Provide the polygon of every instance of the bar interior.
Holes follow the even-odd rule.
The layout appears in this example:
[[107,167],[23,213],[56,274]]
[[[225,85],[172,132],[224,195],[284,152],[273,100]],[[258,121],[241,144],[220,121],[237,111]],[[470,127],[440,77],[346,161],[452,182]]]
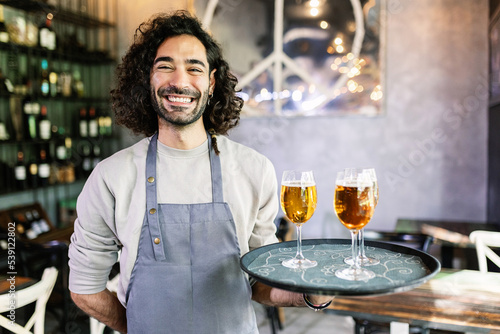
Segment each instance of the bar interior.
[[[78,300],[104,289],[112,294],[131,334],[141,328],[131,314],[141,308],[136,296],[148,287],[139,271],[144,266],[154,282],[162,275],[146,260],[152,256],[168,269],[169,258],[191,258],[191,272],[181,280],[156,286],[158,304],[151,299],[150,308],[188,309],[172,328],[159,312],[150,312],[151,322],[167,325],[147,333],[239,333],[219,327],[247,313],[206,310],[218,299],[207,293],[197,301],[197,290],[225,291],[228,299],[236,299],[236,277],[241,278],[254,327],[247,333],[316,333],[357,334],[380,333],[500,333],[500,0],[137,0],[0,0],[0,333],[118,333],[127,328],[83,307]],[[213,54],[198,33],[163,27],[160,43],[153,40],[154,23],[142,24],[157,14],[181,12],[197,21],[222,52]],[[237,254],[234,266],[219,267],[198,276],[194,273],[222,260],[212,254],[229,252]],[[166,226],[171,217],[201,217],[186,227]],[[283,293],[284,303],[261,297],[263,287]],[[222,220],[221,211],[229,211],[228,226],[211,229]],[[189,276],[195,284],[184,292],[176,290]],[[199,118],[172,117],[192,109]],[[172,194],[162,186],[175,184]],[[196,229],[202,221],[208,229]],[[228,64],[220,67],[219,56]]]

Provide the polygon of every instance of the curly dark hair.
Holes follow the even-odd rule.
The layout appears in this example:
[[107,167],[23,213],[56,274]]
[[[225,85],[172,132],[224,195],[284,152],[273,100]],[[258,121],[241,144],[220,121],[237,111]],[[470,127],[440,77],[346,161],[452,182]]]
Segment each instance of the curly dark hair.
[[226,134],[232,128],[238,124],[243,101],[236,93],[237,78],[230,71],[228,63],[223,59],[221,47],[203,28],[199,20],[185,11],[176,11],[169,14],[164,13],[153,16],[150,20],[143,23],[136,29],[133,42],[128,51],[122,59],[122,63],[117,66],[117,79],[116,88],[111,90],[111,100],[117,123],[130,129],[136,134],[153,135],[158,129],[158,119],[153,104],[150,91],[150,74],[156,54],[158,48],[167,38],[185,34],[195,36],[205,47],[210,70],[216,69],[215,76],[215,85],[210,104],[206,106],[203,116],[204,127],[213,134]]

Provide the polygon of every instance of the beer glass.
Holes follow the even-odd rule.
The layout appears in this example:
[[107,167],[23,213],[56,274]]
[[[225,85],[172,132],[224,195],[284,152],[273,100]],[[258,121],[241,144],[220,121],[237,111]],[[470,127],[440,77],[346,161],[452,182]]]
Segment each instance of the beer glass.
[[297,250],[294,258],[282,261],[282,265],[289,268],[308,268],[316,266],[317,262],[305,258],[302,253],[301,229],[303,224],[307,222],[311,217],[316,209],[317,199],[316,185],[312,171],[287,170],[283,172],[281,188],[281,207],[287,218],[296,225],[297,239]]
[[357,281],[365,281],[375,277],[374,272],[361,267],[358,255],[358,236],[359,232],[370,220],[373,214],[375,206],[375,201],[374,184],[370,175],[366,170],[353,168],[349,168],[337,174],[335,186],[334,205],[335,213],[343,225],[349,229],[351,233],[352,249],[352,257],[353,261],[349,268],[335,271],[336,276],[342,279]]
[[[361,228],[358,233],[359,245],[359,251],[358,255],[360,260],[360,266],[367,266],[379,264],[380,262],[379,260],[371,257],[366,256],[364,240],[364,228]],[[375,171],[376,170],[372,168],[362,169],[362,170],[367,172],[370,176],[372,180],[374,189],[373,188],[374,194],[375,208],[378,204],[379,192],[378,183]],[[352,264],[352,257],[350,257],[345,259],[345,263]]]

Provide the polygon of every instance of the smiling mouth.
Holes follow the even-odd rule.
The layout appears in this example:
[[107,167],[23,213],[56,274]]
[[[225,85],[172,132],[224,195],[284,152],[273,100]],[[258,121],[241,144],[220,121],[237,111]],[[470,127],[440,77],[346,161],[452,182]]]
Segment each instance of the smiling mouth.
[[178,103],[191,103],[193,100],[193,98],[187,97],[182,97],[167,95],[166,98],[169,102]]

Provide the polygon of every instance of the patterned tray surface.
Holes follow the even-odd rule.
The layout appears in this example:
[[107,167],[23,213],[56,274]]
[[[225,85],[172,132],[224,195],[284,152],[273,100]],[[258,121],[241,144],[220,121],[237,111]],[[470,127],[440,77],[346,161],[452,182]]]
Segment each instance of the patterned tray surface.
[[406,291],[424,283],[440,271],[440,264],[433,256],[409,247],[383,242],[365,241],[366,255],[380,260],[380,264],[366,267],[375,272],[376,277],[367,281],[349,281],[338,278],[334,275],[336,270],[348,267],[344,262],[345,257],[351,257],[351,241],[346,239],[309,239],[303,240],[302,247],[303,255],[307,258],[318,262],[318,266],[307,269],[290,269],[285,267],[280,263],[284,260],[294,257],[296,252],[296,241],[292,241],[273,244],[258,248],[244,255],[241,259],[241,265],[242,269],[257,280],[268,285],[291,291],[330,295],[348,295],[357,296],[382,294]]

